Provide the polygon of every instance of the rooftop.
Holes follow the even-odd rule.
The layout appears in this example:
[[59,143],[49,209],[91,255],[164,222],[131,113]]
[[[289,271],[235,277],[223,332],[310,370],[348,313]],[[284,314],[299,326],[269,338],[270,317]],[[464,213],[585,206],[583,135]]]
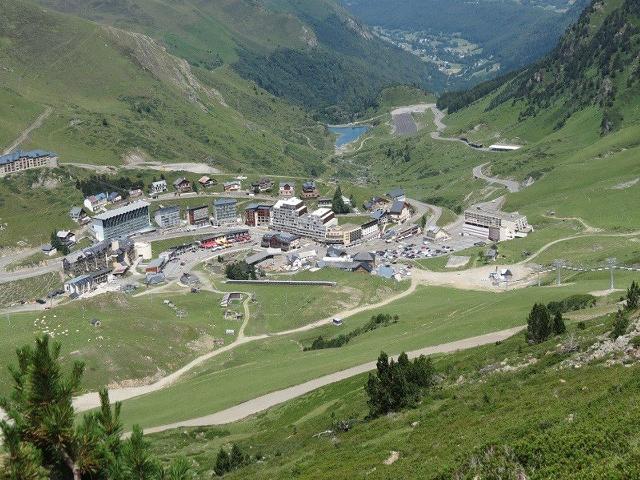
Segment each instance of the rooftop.
[[19,150],[12,153],[0,156],[0,165],[7,164],[18,160],[22,158],[39,158],[48,156],[53,157],[57,157],[57,154],[47,151],[41,150],[23,151]]
[[280,208],[283,206],[290,206],[295,207],[303,203],[299,198],[295,197],[290,197],[292,198],[278,200],[274,206],[274,208]]
[[155,213],[155,215],[160,215],[178,212],[180,212],[180,207],[175,205],[173,206],[169,206],[158,209]]
[[118,215],[124,214],[140,209],[145,208],[149,208],[150,204],[142,200],[138,200],[129,204],[103,213],[95,216],[94,219],[101,220],[107,220],[114,217]]
[[228,205],[237,204],[237,200],[229,198],[222,198],[214,200],[213,204],[216,206]]
[[394,198],[400,197],[405,195],[404,190],[401,188],[396,188],[387,193],[388,196]]
[[517,221],[525,216],[518,213],[520,212],[505,212],[497,210],[487,210],[480,207],[476,207],[465,210],[465,214],[469,213],[470,214],[479,213],[496,218],[499,218],[504,220]]

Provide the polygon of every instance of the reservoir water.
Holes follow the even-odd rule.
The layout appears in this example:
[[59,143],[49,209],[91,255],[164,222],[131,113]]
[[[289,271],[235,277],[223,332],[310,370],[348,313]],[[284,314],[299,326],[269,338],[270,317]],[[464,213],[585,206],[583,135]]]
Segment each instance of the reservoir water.
[[344,146],[357,140],[368,131],[370,127],[365,125],[366,126],[329,126],[329,131],[334,134],[338,135],[335,146],[339,148]]

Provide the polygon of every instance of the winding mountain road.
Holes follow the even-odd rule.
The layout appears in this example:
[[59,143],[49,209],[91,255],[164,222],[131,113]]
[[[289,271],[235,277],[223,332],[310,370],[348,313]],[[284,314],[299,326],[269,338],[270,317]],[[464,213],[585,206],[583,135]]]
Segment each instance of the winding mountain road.
[[490,164],[488,162],[481,165],[479,165],[473,168],[473,174],[475,178],[481,179],[491,184],[499,184],[505,186],[511,193],[515,193],[521,190],[521,183],[513,180],[502,179],[498,177],[492,177],[488,176],[483,173],[483,168]]

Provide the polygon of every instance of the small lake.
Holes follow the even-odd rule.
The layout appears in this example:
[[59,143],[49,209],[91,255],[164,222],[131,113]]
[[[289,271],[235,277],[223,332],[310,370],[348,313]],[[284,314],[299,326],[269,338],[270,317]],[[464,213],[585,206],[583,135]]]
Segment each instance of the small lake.
[[342,147],[357,140],[371,128],[368,126],[364,125],[362,126],[329,126],[329,131],[334,134],[338,135],[335,144],[337,148]]

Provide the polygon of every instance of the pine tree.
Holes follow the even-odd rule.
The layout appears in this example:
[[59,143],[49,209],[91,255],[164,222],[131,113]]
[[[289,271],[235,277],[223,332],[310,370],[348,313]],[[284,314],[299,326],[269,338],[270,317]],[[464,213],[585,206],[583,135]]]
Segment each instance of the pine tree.
[[215,465],[214,470],[217,476],[222,476],[227,473],[231,470],[231,465],[230,458],[227,452],[221,447],[217,456]]
[[94,480],[158,480],[162,472],[157,460],[152,456],[139,428],[135,426],[131,438],[124,442],[120,439],[123,431],[120,419],[120,403],[112,407],[106,390],[100,390],[101,407],[98,411],[87,414],[77,423],[72,403],[73,394],[78,393],[85,365],[76,361],[68,373],[63,372],[60,363],[60,343],[50,343],[48,335],[36,339],[35,348],[28,346],[17,349],[18,365],[10,367],[15,387],[9,397],[0,398],[0,406],[7,414],[8,420],[0,421],[0,431],[9,455],[0,479],[6,480],[83,479],[90,478]]
[[341,187],[338,185],[334,194],[332,201],[332,209],[334,213],[341,214],[349,213],[350,209],[344,202],[342,195]]
[[553,331],[554,335],[560,335],[566,332],[566,326],[561,312],[559,311],[554,315],[553,322]]
[[533,307],[528,317],[527,336],[528,340],[534,343],[540,343],[549,338],[552,332],[552,320],[547,307],[543,304],[536,304]]
[[230,453],[229,458],[231,469],[235,469],[239,468],[247,463],[247,458],[238,445],[234,443]]
[[619,310],[616,314],[614,321],[613,329],[610,335],[614,340],[621,336],[625,334],[629,325],[629,320],[623,311]]
[[626,310],[634,310],[640,308],[640,285],[634,280],[629,288],[628,287],[627,293]]

